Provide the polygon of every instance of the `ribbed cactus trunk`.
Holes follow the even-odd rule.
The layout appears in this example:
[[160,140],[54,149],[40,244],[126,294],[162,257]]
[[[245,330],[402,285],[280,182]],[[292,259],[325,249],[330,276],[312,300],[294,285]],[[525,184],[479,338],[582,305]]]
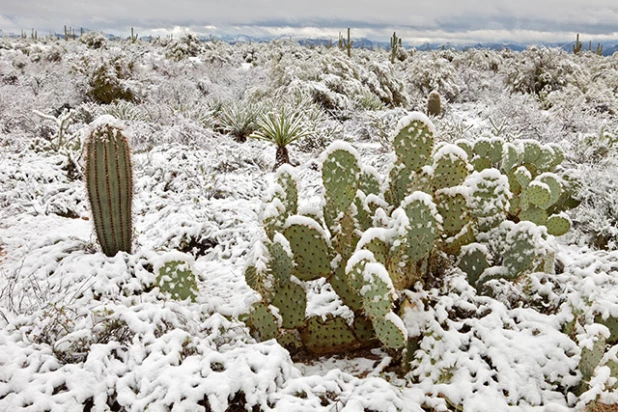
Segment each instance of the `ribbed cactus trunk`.
[[104,253],[108,256],[113,257],[120,251],[131,253],[132,229],[132,205],[133,183],[130,148],[126,137],[122,134],[121,129],[113,125],[113,119],[110,115],[109,119],[98,119],[95,126],[86,141],[86,156],[85,179],[97,237]]

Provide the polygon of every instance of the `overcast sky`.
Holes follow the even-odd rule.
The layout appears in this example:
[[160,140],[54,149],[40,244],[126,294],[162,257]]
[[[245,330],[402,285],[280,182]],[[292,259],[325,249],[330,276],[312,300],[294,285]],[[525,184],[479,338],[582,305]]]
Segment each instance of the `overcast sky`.
[[189,31],[205,35],[242,34],[254,36],[274,35],[337,38],[339,31],[352,27],[352,37],[365,37],[375,40],[387,40],[394,31],[408,43],[439,42],[465,43],[484,42],[573,42],[576,33],[581,33],[582,41],[618,40],[618,0],[398,0],[394,1],[338,0],[305,0],[298,2],[291,0],[102,0],[98,1],[52,0],[0,0],[0,28],[5,33],[16,33],[33,28],[41,35],[53,32],[62,32],[64,24],[77,30],[81,27],[110,33],[127,35],[134,26],[139,35],[177,33]]

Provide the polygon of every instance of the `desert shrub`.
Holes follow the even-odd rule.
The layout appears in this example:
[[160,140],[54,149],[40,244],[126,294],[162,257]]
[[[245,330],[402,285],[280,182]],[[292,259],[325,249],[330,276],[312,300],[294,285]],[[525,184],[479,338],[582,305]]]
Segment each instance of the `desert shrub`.
[[178,61],[190,57],[196,57],[203,49],[202,45],[198,36],[194,34],[188,33],[179,39],[172,39],[165,47],[166,51],[165,52],[166,58]]
[[105,48],[107,44],[107,38],[101,33],[92,31],[85,33],[79,37],[79,42],[85,44],[88,48],[93,49],[98,49]]
[[410,94],[426,96],[433,90],[439,92],[442,97],[449,101],[454,101],[459,95],[465,87],[454,67],[448,60],[442,57],[437,53],[417,53],[406,71],[406,76],[411,87]]

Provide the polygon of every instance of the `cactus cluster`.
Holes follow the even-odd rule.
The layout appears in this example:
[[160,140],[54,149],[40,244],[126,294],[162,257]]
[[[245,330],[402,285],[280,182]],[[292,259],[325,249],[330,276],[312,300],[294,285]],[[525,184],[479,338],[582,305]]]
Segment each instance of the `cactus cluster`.
[[522,221],[530,221],[539,226],[545,226],[549,234],[560,237],[570,229],[570,221],[564,212],[577,205],[571,194],[555,171],[564,159],[563,150],[556,144],[541,144],[534,140],[523,140],[510,143],[498,137],[492,138],[480,138],[473,142],[462,140],[455,142],[466,151],[475,170],[481,172],[486,169],[495,169],[508,178],[508,188],[512,195],[507,213],[508,219],[515,222]]
[[343,37],[343,36],[340,31],[339,33],[339,37],[338,44],[339,49],[343,50],[344,49],[346,50],[348,57],[351,57],[351,50],[353,43],[350,36],[351,30],[350,28],[347,28],[347,39]]
[[132,240],[132,209],[133,183],[131,155],[127,137],[123,134],[122,129],[112,116],[107,115],[100,117],[93,122],[85,143],[86,159],[84,174],[88,196],[91,207],[93,220],[97,237],[104,253],[108,256],[113,257],[120,251],[130,253]]
[[[526,272],[552,263],[550,250],[546,247],[546,231],[520,215],[522,201],[518,202],[519,212],[512,213],[514,192],[535,208],[550,210],[561,198],[560,180],[549,172],[562,161],[559,151],[526,142],[514,144],[492,139],[463,144],[435,144],[435,127],[424,114],[413,113],[400,121],[393,140],[396,158],[390,169],[388,181],[383,183],[375,169],[363,167],[354,148],[343,142],[334,142],[322,156],[323,208],[304,212],[299,208],[298,187],[292,167],[284,166],[278,170],[275,189],[264,207],[263,220],[266,238],[258,244],[255,255],[245,274],[247,283],[260,294],[261,300],[253,306],[248,322],[261,339],[276,338],[288,347],[320,354],[363,346],[378,341],[389,348],[402,349],[407,343],[407,333],[398,309],[408,306],[402,291],[425,279],[445,262],[458,260],[459,265],[475,286],[496,278],[515,278]],[[344,318],[331,314],[327,318],[306,316],[308,282],[324,279],[354,315]],[[521,167],[528,180],[520,179],[518,190],[512,189],[508,173]]]

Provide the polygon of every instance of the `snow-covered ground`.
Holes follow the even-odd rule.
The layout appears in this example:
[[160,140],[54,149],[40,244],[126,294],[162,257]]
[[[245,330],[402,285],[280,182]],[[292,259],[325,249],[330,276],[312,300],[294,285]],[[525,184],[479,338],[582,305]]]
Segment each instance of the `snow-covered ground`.
[[[111,43],[91,35],[82,41],[0,40],[0,411],[235,411],[573,411],[618,402],[613,390],[618,374],[610,367],[617,354],[607,327],[594,322],[618,314],[618,153],[618,57],[573,56],[557,50],[531,48],[526,51],[404,52],[393,66],[386,50],[354,50],[351,59],[338,49],[306,48],[284,41],[262,44],[197,43],[189,38],[155,43]],[[568,155],[559,173],[576,181],[581,205],[569,213],[574,226],[569,234],[553,240],[558,264],[555,273],[532,272],[505,286],[496,298],[479,295],[461,271],[452,268],[439,282],[407,292],[421,303],[403,319],[411,336],[417,336],[417,348],[403,372],[394,353],[381,348],[329,357],[292,356],[274,341],[257,342],[240,319],[260,297],[246,284],[244,274],[254,243],[263,237],[260,208],[274,181],[275,145],[246,137],[245,115],[285,107],[300,108],[313,135],[288,146],[299,177],[301,199],[314,206],[322,199],[318,156],[333,140],[342,139],[355,146],[364,164],[385,173],[392,156],[390,142],[399,119],[414,110],[425,111],[427,93],[437,89],[443,97],[443,116],[434,119],[439,142],[486,135],[559,143]],[[89,123],[101,114],[111,114],[122,121],[131,140],[135,182],[133,207],[134,253],[106,257],[98,247],[81,172],[84,163],[78,146]],[[173,249],[194,257],[199,289],[197,302],[169,300],[158,293],[153,268]],[[609,338],[604,357],[589,382],[582,383],[580,360],[583,348],[591,348],[600,335]],[[340,311],[339,302],[317,294],[307,308],[315,314]],[[124,98],[104,105],[107,92]],[[60,133],[70,142],[56,149]]]

